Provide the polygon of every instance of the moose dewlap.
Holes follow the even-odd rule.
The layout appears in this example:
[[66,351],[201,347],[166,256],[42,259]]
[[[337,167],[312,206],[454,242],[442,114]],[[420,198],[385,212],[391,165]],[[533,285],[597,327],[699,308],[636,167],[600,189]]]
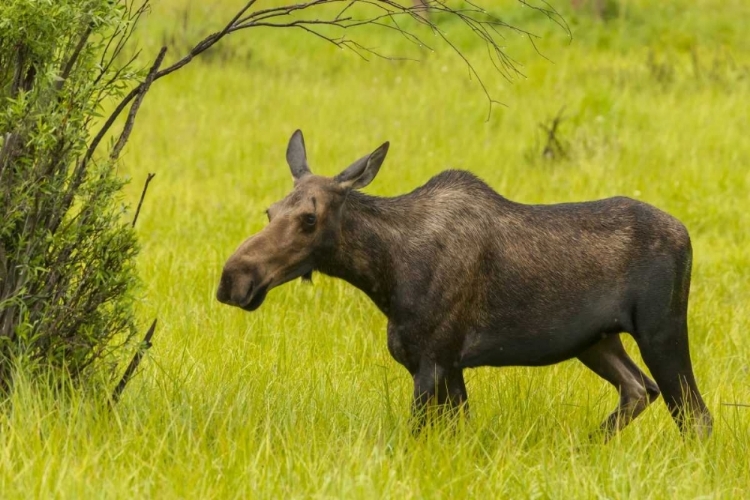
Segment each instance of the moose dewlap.
[[[217,294],[218,301],[252,311],[260,307],[270,289],[316,271],[345,280],[367,294],[388,319],[388,349],[393,356],[414,378],[414,413],[421,421],[428,404],[454,410],[468,403],[462,370],[476,366],[549,365],[575,357],[618,390],[619,404],[601,425],[609,436],[637,417],[661,393],[681,431],[709,435],[713,421],[695,382],[688,346],[687,315],[691,267],[691,243],[686,229],[678,220],[648,204],[622,197],[589,202],[548,205],[527,205],[507,200],[470,172],[450,170],[440,173],[410,193],[386,199],[358,192],[375,178],[389,149],[387,142],[331,179],[313,174],[308,165],[302,133],[298,129],[291,138],[285,155],[295,182],[291,193],[268,209],[269,225],[243,242],[225,264]],[[643,373],[624,350],[619,334],[632,334],[656,383]]]

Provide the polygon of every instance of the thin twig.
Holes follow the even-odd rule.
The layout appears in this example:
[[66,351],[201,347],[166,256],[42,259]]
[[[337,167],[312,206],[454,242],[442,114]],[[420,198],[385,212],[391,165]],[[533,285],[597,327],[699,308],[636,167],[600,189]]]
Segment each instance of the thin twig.
[[[98,146],[116,120],[119,115],[132,99],[132,98],[121,101],[91,142],[86,152],[75,168],[69,186],[62,202],[63,207],[70,207],[78,188],[84,179],[90,162]],[[162,47],[144,82],[134,88],[128,96],[136,97],[137,99],[131,107],[127,120],[117,141],[110,154],[111,159],[116,159],[129,138],[137,112],[143,99],[151,84],[155,79],[157,72],[166,53],[166,47]],[[58,223],[52,224],[53,232],[57,227]],[[65,212],[66,208],[61,212]]]
[[71,56],[68,60],[63,70],[59,80],[55,84],[56,91],[62,88],[63,83],[67,80],[85,45],[92,31],[93,27],[91,23],[89,23],[79,39],[79,40]]
[[141,195],[132,223],[132,227],[135,227],[136,223],[137,222],[142,205],[145,198],[148,187],[151,181],[155,175],[155,173],[148,173]]
[[565,158],[567,157],[567,153],[563,145],[558,138],[558,131],[560,124],[564,121],[563,114],[565,107],[564,105],[558,112],[551,122],[550,126],[540,123],[539,125],[545,132],[547,135],[547,142],[543,150],[542,155],[544,158],[551,159],[555,159],[558,157]]
[[140,86],[140,90],[135,100],[131,106],[126,122],[120,135],[115,145],[112,149],[109,157],[114,160],[118,158],[121,151],[131,134],[136,115],[145,95],[148,91],[161,64],[166,54],[167,47],[162,47],[145,80]]
[[111,399],[112,405],[118,402],[126,386],[134,374],[140,363],[145,353],[151,346],[151,340],[155,330],[158,319],[154,319],[142,342],[124,373],[120,381],[113,391]]
[[[110,67],[118,60],[120,54],[125,48],[141,18],[150,7],[149,0],[143,0],[142,5],[133,11],[133,4],[136,2],[132,2],[128,9],[132,13],[129,17],[127,25],[122,30],[118,24],[115,33],[110,37],[102,54],[102,58],[100,62],[100,69],[99,74],[94,81],[94,86],[102,77],[109,72]],[[117,40],[114,48],[111,53],[109,51],[113,40]],[[109,55],[107,62],[105,63],[108,53]]]

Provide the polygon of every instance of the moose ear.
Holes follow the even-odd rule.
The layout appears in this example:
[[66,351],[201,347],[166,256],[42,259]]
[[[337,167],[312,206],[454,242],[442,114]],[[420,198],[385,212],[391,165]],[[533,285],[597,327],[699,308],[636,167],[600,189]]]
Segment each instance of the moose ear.
[[307,161],[304,140],[301,130],[296,130],[291,137],[289,141],[286,153],[286,159],[292,174],[295,181],[311,173]]
[[386,142],[370,154],[356,161],[334,178],[344,189],[359,189],[368,185],[376,176],[385,158],[389,148],[389,142]]

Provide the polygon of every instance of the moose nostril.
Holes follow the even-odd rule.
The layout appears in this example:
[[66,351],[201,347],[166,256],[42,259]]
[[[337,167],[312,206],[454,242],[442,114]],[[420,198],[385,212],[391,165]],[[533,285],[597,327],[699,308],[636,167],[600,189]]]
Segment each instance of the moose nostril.
[[[251,296],[254,290],[254,281],[250,281],[247,288],[246,292],[244,296],[241,300],[241,303],[246,303]],[[240,301],[237,302],[240,303]]]

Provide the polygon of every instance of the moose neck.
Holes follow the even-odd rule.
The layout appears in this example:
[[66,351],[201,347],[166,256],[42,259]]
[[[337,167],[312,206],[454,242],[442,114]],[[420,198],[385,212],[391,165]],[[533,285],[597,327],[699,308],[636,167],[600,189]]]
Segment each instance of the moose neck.
[[391,307],[391,299],[395,281],[394,251],[400,247],[401,235],[394,221],[394,215],[398,210],[395,199],[373,197],[354,191],[348,196],[342,211],[341,229],[336,247],[327,252],[319,261],[317,270],[331,276],[343,279],[367,294],[382,312],[388,317]]

